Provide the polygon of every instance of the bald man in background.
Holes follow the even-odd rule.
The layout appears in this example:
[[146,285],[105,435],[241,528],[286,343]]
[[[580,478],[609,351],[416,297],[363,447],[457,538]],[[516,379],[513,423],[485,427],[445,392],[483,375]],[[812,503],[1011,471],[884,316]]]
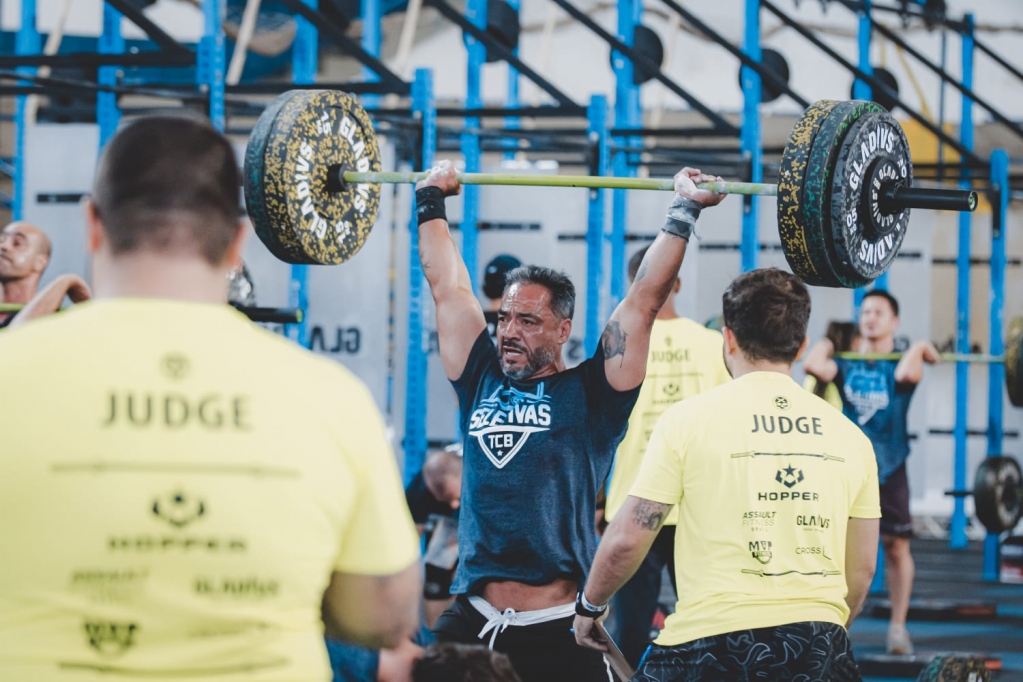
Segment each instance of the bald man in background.
[[[40,228],[25,222],[11,222],[0,233],[0,286],[2,293],[0,300],[4,303],[26,304],[36,296],[42,275],[50,261],[52,247],[50,239]],[[0,313],[0,328],[7,326],[13,320],[15,313]]]

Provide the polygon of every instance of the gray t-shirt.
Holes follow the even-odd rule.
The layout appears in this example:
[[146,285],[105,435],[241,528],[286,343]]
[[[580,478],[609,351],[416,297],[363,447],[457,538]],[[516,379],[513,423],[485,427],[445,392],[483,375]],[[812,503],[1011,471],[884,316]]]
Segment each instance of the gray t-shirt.
[[594,520],[596,493],[608,475],[616,448],[623,438],[640,388],[619,392],[609,385],[605,373],[602,347],[593,356],[576,367],[536,380],[516,381],[505,376],[489,334],[483,330],[474,345],[461,378],[452,382],[459,399],[461,431],[465,434],[458,567],[451,593],[479,593],[488,581],[509,580],[540,586],[561,578],[584,581],[596,550]]

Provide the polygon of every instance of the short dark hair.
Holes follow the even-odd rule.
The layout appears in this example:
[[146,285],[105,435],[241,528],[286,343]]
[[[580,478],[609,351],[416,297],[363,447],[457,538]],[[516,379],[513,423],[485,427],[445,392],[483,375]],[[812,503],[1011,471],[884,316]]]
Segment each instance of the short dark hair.
[[852,347],[855,340],[859,333],[857,325],[852,322],[838,321],[829,321],[824,337],[831,341],[835,352],[847,352],[852,351]]
[[723,294],[723,324],[734,333],[740,348],[749,359],[755,361],[762,360],[790,364],[794,361],[805,339],[811,307],[810,295],[804,283],[793,275],[775,268],[752,270],[733,280]]
[[555,316],[560,319],[572,319],[574,314],[575,298],[575,287],[566,274],[549,268],[532,265],[525,265],[514,269],[506,274],[506,288],[516,284],[530,283],[545,287],[551,293],[551,301],[550,306]]
[[493,651],[484,646],[450,643],[437,643],[428,647],[421,658],[414,664],[412,674],[413,682],[521,682],[505,654]]
[[628,263],[628,273],[630,281],[634,281],[644,257],[649,249],[649,244],[635,253],[630,259]]
[[876,297],[882,298],[889,303],[895,316],[899,317],[899,303],[895,297],[885,290],[881,289],[872,289],[864,294],[863,298],[864,302],[867,298]]
[[521,261],[516,257],[506,254],[501,254],[492,259],[486,266],[484,272],[483,293],[489,299],[500,299],[505,287],[506,274],[521,265]]
[[228,140],[204,120],[186,116],[152,116],[132,121],[115,134],[104,150],[97,171],[92,195],[95,208],[105,228],[112,252],[118,254],[141,251],[195,253],[212,265],[223,259],[238,230],[240,174],[234,152]]

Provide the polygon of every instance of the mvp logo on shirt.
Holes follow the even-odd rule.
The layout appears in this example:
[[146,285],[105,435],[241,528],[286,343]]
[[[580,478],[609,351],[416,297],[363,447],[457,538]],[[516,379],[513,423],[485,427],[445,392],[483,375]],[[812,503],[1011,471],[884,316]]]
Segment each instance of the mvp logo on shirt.
[[498,469],[502,469],[521,449],[531,435],[537,432],[548,431],[551,423],[550,397],[544,393],[544,383],[540,383],[534,393],[526,393],[512,387],[500,387],[488,398],[482,399],[470,418],[469,435],[476,438],[482,451]]

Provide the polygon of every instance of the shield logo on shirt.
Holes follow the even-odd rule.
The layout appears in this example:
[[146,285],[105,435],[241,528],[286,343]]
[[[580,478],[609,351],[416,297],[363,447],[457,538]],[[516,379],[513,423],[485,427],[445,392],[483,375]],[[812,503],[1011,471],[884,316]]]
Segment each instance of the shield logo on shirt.
[[544,393],[544,384],[540,383],[532,394],[510,387],[500,387],[489,397],[481,401],[474,411],[470,421],[469,435],[476,438],[481,450],[498,469],[504,468],[521,449],[531,434],[549,430],[551,419],[550,397]]

